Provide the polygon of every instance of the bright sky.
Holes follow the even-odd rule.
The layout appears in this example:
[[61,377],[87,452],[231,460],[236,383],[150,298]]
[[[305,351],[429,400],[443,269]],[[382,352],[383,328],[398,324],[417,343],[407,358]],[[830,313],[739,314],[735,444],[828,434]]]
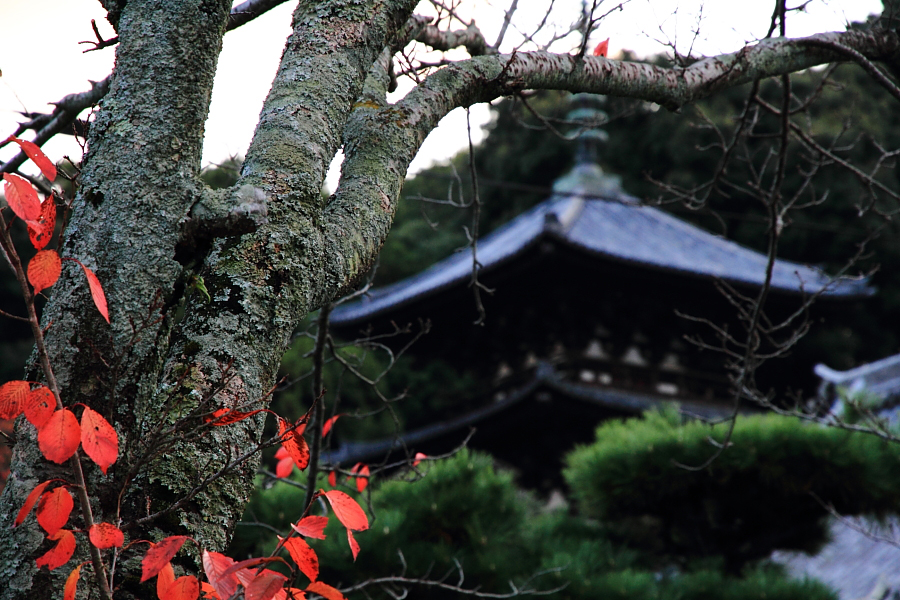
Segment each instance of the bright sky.
[[[16,111],[49,111],[48,103],[89,88],[88,80],[101,80],[110,72],[114,59],[114,48],[84,54],[78,42],[94,39],[90,21],[95,19],[104,38],[114,35],[97,0],[1,0],[0,13],[0,137],[13,132],[20,116]],[[721,0],[629,0],[621,9],[612,11],[593,36],[593,44],[609,36],[611,58],[625,48],[644,56],[667,51],[666,44],[675,44],[679,52],[709,55],[734,51],[767,32],[772,2]],[[226,35],[213,94],[204,149],[204,163],[217,162],[246,150],[290,28],[290,15],[297,2],[292,0]],[[822,31],[843,29],[846,23],[881,11],[881,2],[874,0],[813,0],[805,11],[788,20],[788,37],[799,37]],[[465,113],[459,109],[443,120],[440,127],[429,137],[411,168],[412,172],[451,156],[466,145]],[[465,18],[474,18],[490,43],[496,39],[508,0],[475,0]],[[520,0],[516,18],[521,29],[510,28],[503,49],[520,42],[521,35],[542,19],[549,0]],[[555,31],[567,28],[579,16],[581,0],[557,0],[549,22]],[[71,136],[58,136],[43,148],[53,160],[65,155],[80,156],[80,150]],[[487,107],[472,108],[473,125],[486,122]],[[551,49],[569,52],[575,41],[568,38]],[[600,13],[619,5],[608,0],[600,7]],[[334,189],[337,173],[335,168],[329,178],[329,188]],[[12,149],[0,150],[0,160],[9,159]],[[428,3],[423,1],[422,12],[428,11]]]

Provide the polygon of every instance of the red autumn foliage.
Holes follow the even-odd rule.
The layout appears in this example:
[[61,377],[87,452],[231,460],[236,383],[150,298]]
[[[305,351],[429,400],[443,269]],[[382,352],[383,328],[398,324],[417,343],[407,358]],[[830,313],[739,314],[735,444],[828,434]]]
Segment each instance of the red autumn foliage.
[[295,524],[292,524],[292,528],[298,533],[304,536],[319,539],[325,539],[326,537],[324,530],[327,525],[328,518],[323,516],[311,515],[303,518]]
[[297,537],[292,537],[285,540],[279,536],[279,540],[283,541],[284,545],[294,562],[305,576],[311,581],[317,581],[319,570],[319,563],[317,555],[313,549],[303,540]]
[[74,506],[74,502],[71,495],[65,487],[57,487],[51,491],[43,494],[37,508],[36,514],[39,525],[51,536],[61,529],[67,522]]
[[77,585],[80,575],[80,571],[81,565],[77,565],[72,571],[67,578],[64,588],[63,600],[75,600],[77,589]]
[[81,445],[85,452],[100,468],[105,476],[109,466],[115,462],[118,455],[118,437],[116,431],[106,420],[103,416],[86,406],[81,419]]
[[81,433],[78,421],[74,414],[68,409],[61,409],[55,411],[39,431],[38,436],[39,447],[44,457],[53,462],[60,464],[72,457],[80,444]]
[[14,521],[14,527],[19,525],[24,522],[24,521],[39,498],[46,488],[53,481],[46,481],[37,485],[28,495],[23,505],[20,509]]
[[41,205],[41,211],[39,219],[26,222],[30,240],[34,247],[38,250],[42,250],[49,242],[52,238],[54,232],[56,219],[56,205],[53,197],[48,197]]
[[322,433],[323,438],[328,435],[332,427],[341,415],[342,414],[338,414],[326,420],[323,426]]
[[[271,600],[282,590],[287,578],[282,574],[266,569],[254,577],[245,584],[245,591],[244,596],[245,600]],[[239,574],[239,580],[242,575],[248,575],[252,572],[244,571]],[[247,580],[243,578],[242,583]]]
[[220,426],[229,425],[243,420],[266,410],[262,409],[246,412],[242,412],[226,408],[222,408],[215,411],[213,414],[206,418],[206,422],[214,426]]
[[83,269],[87,278],[91,295],[96,307],[100,313],[108,323],[110,322],[107,301],[101,283],[94,273],[87,267],[80,262],[76,261]]
[[306,442],[300,433],[298,433],[299,427],[291,431],[288,431],[292,426],[289,422],[278,416],[279,432],[281,437],[282,445],[299,469],[304,470],[308,465],[310,457],[310,452]]
[[352,555],[355,562],[360,550],[360,547],[358,543],[355,539],[350,528],[345,531],[347,532],[348,542],[351,549]]
[[51,390],[45,386],[40,387],[30,391],[25,401],[24,412],[27,420],[39,429],[43,427],[53,414],[56,408],[56,400]]
[[13,419],[23,412],[25,408],[27,396],[30,391],[30,386],[28,382],[24,381],[12,381],[0,386],[0,419]]
[[10,136],[6,140],[16,143],[28,157],[33,162],[38,166],[44,176],[50,181],[54,181],[57,175],[57,170],[54,164],[43,152],[37,145],[29,141],[20,139],[14,136]]
[[36,561],[37,567],[47,566],[49,570],[53,570],[68,562],[74,552],[76,545],[76,541],[73,533],[69,530],[61,529],[54,534],[48,537],[49,540],[57,542],[56,546],[40,557]]
[[160,600],[195,600],[199,598],[200,590],[199,581],[193,575],[186,575],[176,579],[166,587]]
[[54,285],[60,276],[61,270],[61,261],[58,254],[55,250],[40,250],[29,262],[27,270],[27,277],[29,282],[34,288],[34,293],[37,294],[43,290]]
[[222,574],[234,564],[234,560],[222,554],[215,552],[211,552],[204,550],[202,554],[202,561],[206,577],[220,599],[226,599],[231,597],[235,592],[240,583],[235,573],[226,576]]
[[347,600],[340,592],[340,591],[330,586],[319,581],[316,581],[307,586],[306,591],[318,594],[329,600]]
[[157,596],[161,599],[163,598],[167,589],[175,580],[174,570],[171,564],[167,562],[159,572],[157,576]]
[[20,176],[8,173],[4,173],[3,178],[5,182],[4,190],[7,203],[15,214],[17,216],[24,221],[30,221],[39,220],[41,213],[41,203],[35,190],[30,182]]
[[105,549],[113,547],[122,547],[124,543],[124,536],[121,530],[113,524],[107,523],[95,523],[89,530],[89,540],[96,548]]
[[360,531],[367,530],[369,526],[368,520],[366,514],[355,500],[345,493],[339,490],[331,490],[321,493],[326,497],[340,522],[348,529],[355,531]]
[[418,466],[423,459],[427,459],[428,457],[427,455],[421,452],[417,452],[414,457],[414,460],[412,464],[413,467]]
[[280,447],[274,456],[278,460],[275,471],[277,477],[281,478],[285,478],[289,476],[293,469],[294,465],[293,459],[290,456],[285,448]]
[[594,48],[593,55],[595,56],[606,57],[608,52],[609,38],[601,42]]
[[170,536],[162,540],[151,547],[142,560],[142,575],[141,582],[147,581],[166,567],[187,539],[187,536]]

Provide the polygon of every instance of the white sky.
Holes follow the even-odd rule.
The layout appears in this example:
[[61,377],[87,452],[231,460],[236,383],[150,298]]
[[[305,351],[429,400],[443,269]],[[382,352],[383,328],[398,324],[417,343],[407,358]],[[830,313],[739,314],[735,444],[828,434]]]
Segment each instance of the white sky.
[[[97,0],[0,0],[0,138],[14,131],[21,110],[47,112],[48,103],[89,88],[88,80],[101,80],[110,72],[114,59],[114,48],[84,54],[78,42],[95,38],[89,22],[94,18],[105,38],[114,35]],[[665,43],[675,43],[680,53],[715,54],[734,51],[767,32],[772,2],[721,0],[629,0],[621,10],[612,11],[592,37],[592,44],[609,37],[611,58],[625,48],[646,55],[667,51]],[[213,94],[203,155],[204,163],[217,162],[246,150],[290,28],[290,15],[297,2],[292,0],[226,35]],[[841,30],[846,23],[882,10],[878,0],[813,0],[806,11],[788,20],[788,36],[799,37],[822,31]],[[411,168],[411,172],[451,156],[466,145],[465,112],[458,110],[448,116],[426,142]],[[507,0],[475,0],[466,18],[474,17],[490,43],[496,39]],[[520,0],[517,18],[523,31],[542,18],[548,0]],[[563,29],[578,18],[581,0],[557,0],[550,22]],[[67,153],[77,158],[81,152],[71,136],[58,136],[43,148],[54,161]],[[487,107],[472,108],[474,124],[487,121]],[[503,46],[513,47],[521,38],[512,27]],[[575,41],[563,40],[553,50],[570,51]],[[0,150],[0,160],[9,159],[12,149]],[[333,190],[337,175],[334,168],[328,185]],[[607,0],[604,6],[618,5]]]

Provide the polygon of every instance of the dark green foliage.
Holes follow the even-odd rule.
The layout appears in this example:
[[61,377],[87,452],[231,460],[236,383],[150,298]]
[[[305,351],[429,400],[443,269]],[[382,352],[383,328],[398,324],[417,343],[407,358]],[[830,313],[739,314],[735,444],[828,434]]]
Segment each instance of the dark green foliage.
[[702,465],[716,451],[709,439],[723,440],[726,426],[713,427],[697,422],[682,423],[677,413],[649,413],[642,419],[607,423],[597,429],[597,443],[579,448],[568,456],[565,477],[583,513],[609,524],[618,539],[667,561],[722,555],[727,570],[736,573],[748,562],[768,556],[774,549],[816,550],[827,541],[826,512],[819,501],[831,504],[842,514],[883,516],[900,508],[900,446],[885,443],[876,437],[807,424],[778,416],[739,417],[729,449],[702,470],[688,470],[677,465]]

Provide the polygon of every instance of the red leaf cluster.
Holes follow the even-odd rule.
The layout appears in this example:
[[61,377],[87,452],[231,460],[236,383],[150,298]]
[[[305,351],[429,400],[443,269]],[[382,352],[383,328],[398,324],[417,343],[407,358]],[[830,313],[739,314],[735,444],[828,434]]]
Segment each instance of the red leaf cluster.
[[310,457],[310,452],[307,444],[305,440],[302,436],[301,426],[292,425],[283,418],[278,417],[279,431],[279,435],[281,436],[282,446],[300,470],[304,470],[308,465]]

